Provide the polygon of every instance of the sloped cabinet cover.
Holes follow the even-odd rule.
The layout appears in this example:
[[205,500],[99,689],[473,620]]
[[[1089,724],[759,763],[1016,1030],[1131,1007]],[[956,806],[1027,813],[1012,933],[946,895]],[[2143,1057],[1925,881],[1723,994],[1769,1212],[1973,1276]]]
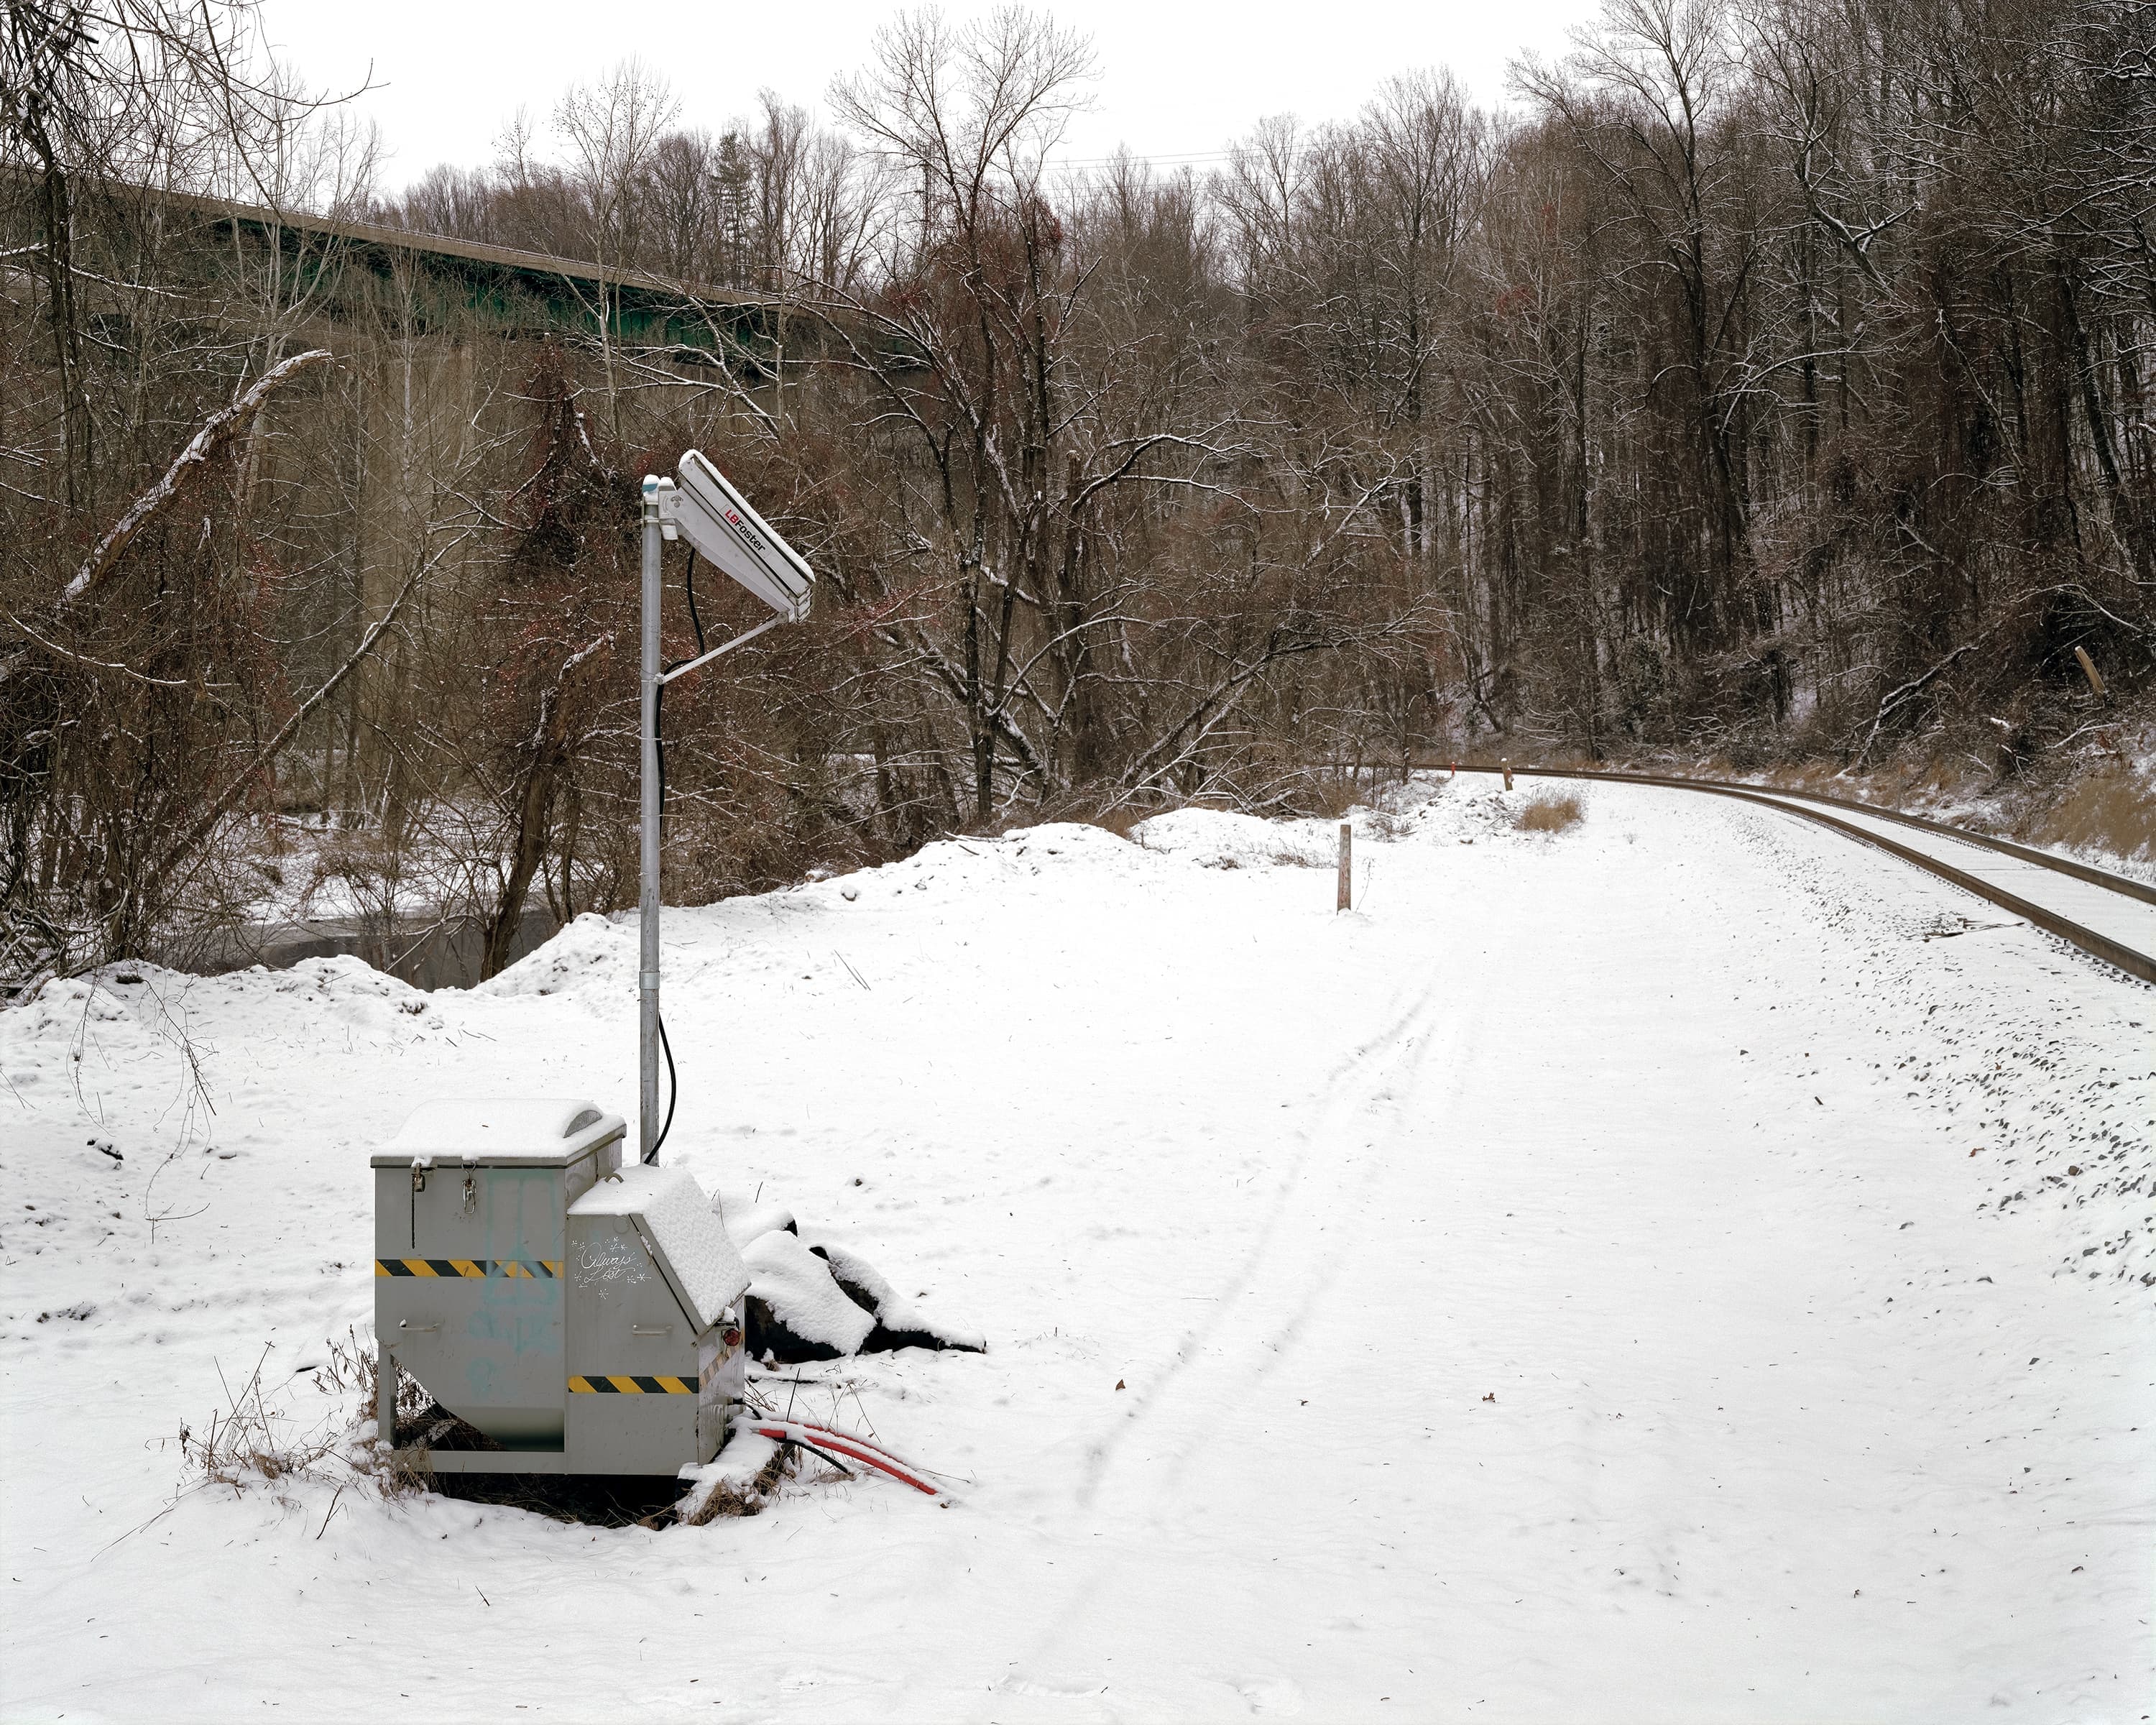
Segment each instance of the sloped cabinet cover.
[[750,1272],[696,1181],[684,1169],[635,1164],[592,1187],[571,1206],[571,1215],[623,1215],[636,1217],[665,1258],[706,1328],[715,1323],[747,1291]]

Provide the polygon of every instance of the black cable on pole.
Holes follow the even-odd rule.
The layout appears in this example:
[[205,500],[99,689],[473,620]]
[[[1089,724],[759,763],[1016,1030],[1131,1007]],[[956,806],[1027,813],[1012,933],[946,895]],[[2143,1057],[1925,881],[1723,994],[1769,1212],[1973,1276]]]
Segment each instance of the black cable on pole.
[[[656,1164],[659,1152],[669,1133],[678,1096],[678,1078],[661,1012],[657,1016],[657,1029],[668,1071],[668,1101],[665,1121],[644,1160],[646,1164]],[[654,750],[658,783],[658,830],[662,857],[666,791],[663,726],[664,681],[660,681],[654,691]]]
[[659,1151],[670,1131],[678,1096],[678,1078],[661,1012],[658,1018],[658,1030],[668,1074],[668,1102],[664,1123],[652,1146],[650,1154],[644,1159],[650,1163],[656,1163]]
[[[666,795],[663,706],[665,684],[661,680],[654,693],[654,739],[659,791],[658,824],[662,856]],[[668,1074],[668,1101],[665,1120],[644,1161],[653,1164],[669,1133],[678,1097],[678,1076],[661,1012],[658,1016],[658,1031]],[[690,550],[685,581],[686,595],[699,658],[706,652],[705,636],[696,601],[693,580],[697,556],[692,546]],[[667,671],[675,668],[679,662],[664,667]]]
[[690,551],[685,583],[688,605],[696,642],[697,655],[701,656],[706,650],[705,636],[697,609],[694,589],[694,572],[696,563],[696,552],[692,547]]

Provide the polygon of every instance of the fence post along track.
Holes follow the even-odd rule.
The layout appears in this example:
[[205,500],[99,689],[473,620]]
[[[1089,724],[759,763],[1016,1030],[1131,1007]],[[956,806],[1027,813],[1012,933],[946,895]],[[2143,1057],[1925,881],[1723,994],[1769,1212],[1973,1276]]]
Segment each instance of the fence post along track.
[[1336,914],[1350,910],[1352,902],[1352,860],[1353,830],[1350,823],[1342,820],[1338,828],[1338,851]]
[[1508,788],[1513,775],[1594,781],[1692,791],[1729,798],[1804,819],[1889,854],[2053,934],[2138,980],[2156,983],[2156,940],[2144,942],[2145,951],[1910,845],[1866,829],[1847,816],[1892,824],[1991,852],[2042,871],[2117,895],[2120,902],[2156,906],[2156,886],[2016,843],[1896,810],[1816,793],[1745,784],[1738,782],[1587,768],[1517,766],[1504,763],[1467,769],[1503,773]]

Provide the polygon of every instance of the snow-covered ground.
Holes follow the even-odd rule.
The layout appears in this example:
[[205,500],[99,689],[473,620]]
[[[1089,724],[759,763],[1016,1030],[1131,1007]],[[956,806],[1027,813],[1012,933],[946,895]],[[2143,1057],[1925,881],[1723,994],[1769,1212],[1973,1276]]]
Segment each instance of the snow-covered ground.
[[986,1355],[896,1353],[803,1370],[854,1388],[800,1393],[960,1483],[948,1507],[889,1481],[800,1483],[758,1518],[612,1532],[436,1497],[384,1498],[341,1470],[194,1491],[177,1445],[268,1352],[297,1428],[357,1412],[305,1371],[371,1309],[368,1148],[431,1096],[566,1094],[632,1101],[634,929],[588,918],[488,988],[423,997],[345,960],[283,972],[64,985],[0,1016],[0,1345],[5,1345],[0,1713],[11,1719],[788,1718],[1469,1717],[1529,1719],[2138,1719],[2150,1711],[2156,1415],[2148,1249],[2156,993],[1883,855],[1774,812],[1671,791],[1583,785],[1584,824],[1546,838],[1513,833],[1502,793],[1466,778],[1360,820],[1358,910],[1335,916],[1328,831],[1185,812],[1122,839],[1073,826],[934,846],[901,865],[667,917],[667,1009],[684,1088],[668,1155],[729,1194],[778,1201],[990,1344]]

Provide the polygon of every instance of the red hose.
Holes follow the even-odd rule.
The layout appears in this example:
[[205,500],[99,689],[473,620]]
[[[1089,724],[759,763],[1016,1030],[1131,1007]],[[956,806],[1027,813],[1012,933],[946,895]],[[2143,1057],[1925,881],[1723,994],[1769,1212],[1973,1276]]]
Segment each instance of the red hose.
[[942,1495],[939,1490],[908,1471],[911,1465],[903,1463],[870,1445],[869,1440],[807,1422],[782,1421],[756,1425],[753,1428],[757,1434],[777,1441],[790,1441],[816,1448],[833,1450],[887,1474],[931,1497]]
[[809,1431],[819,1432],[870,1450],[908,1467],[913,1466],[881,1444],[880,1440],[788,1414],[783,1421]]
[[788,1414],[783,1421],[806,1430],[821,1434],[872,1451],[907,1469],[923,1472],[882,1445],[879,1440]]

